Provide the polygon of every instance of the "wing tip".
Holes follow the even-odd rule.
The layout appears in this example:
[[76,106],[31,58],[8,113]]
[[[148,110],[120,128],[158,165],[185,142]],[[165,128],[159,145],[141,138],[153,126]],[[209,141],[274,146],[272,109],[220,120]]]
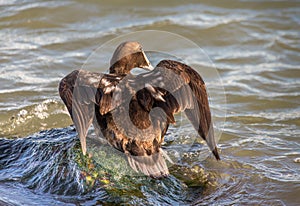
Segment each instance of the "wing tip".
[[220,161],[221,160],[220,156],[216,147],[212,150],[213,155],[215,156],[216,160]]
[[81,137],[80,140],[82,152],[85,157],[86,154],[86,149],[87,151],[86,146],[86,137]]

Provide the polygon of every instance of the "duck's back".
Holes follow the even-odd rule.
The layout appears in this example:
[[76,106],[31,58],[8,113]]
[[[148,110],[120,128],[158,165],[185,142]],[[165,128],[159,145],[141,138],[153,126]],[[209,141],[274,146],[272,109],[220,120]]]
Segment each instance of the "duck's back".
[[[97,123],[100,127],[103,135],[113,147],[127,155],[129,164],[136,172],[140,171],[149,176],[156,178],[164,177],[168,175],[168,169],[162,153],[161,146],[164,139],[164,136],[168,128],[169,123],[161,114],[162,112],[160,108],[152,109],[148,111],[140,104],[136,94],[129,99],[116,107],[111,111],[103,115],[99,112],[96,112]],[[96,105],[96,110],[100,110],[100,106]],[[122,92],[126,93],[125,88]]]

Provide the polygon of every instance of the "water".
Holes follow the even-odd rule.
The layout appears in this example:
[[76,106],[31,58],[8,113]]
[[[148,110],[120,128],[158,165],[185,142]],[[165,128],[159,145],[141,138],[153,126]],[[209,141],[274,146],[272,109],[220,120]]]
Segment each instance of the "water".
[[[299,70],[300,56],[300,3],[296,1],[241,1],[231,0],[226,2],[216,1],[191,2],[187,3],[160,1],[117,3],[90,1],[5,1],[0,1],[0,78],[1,82],[0,87],[0,205],[70,205],[79,204],[86,205],[128,202],[134,204],[150,204],[241,205],[298,205],[300,190],[300,102],[300,74]],[[211,158],[202,161],[194,154],[180,160],[183,165],[171,170],[171,176],[163,181],[150,180],[146,178],[126,179],[115,183],[115,186],[103,184],[90,188],[85,185],[85,176],[80,176],[82,169],[75,156],[80,154],[76,134],[69,125],[72,123],[63,104],[58,95],[57,86],[60,79],[74,69],[80,68],[92,52],[108,40],[130,32],[150,29],[162,30],[180,34],[198,44],[208,55],[218,70],[225,90],[227,103],[218,100],[217,93],[211,94],[214,110],[227,110],[226,121],[221,129],[222,133],[219,143],[222,161],[217,162]],[[204,175],[209,177],[207,181],[197,179],[191,183],[180,175],[186,171],[195,171],[196,165],[205,170]],[[183,138],[191,128],[178,130],[173,128],[167,138]],[[182,49],[188,62],[197,63],[197,56],[192,50]],[[213,91],[220,86],[217,80],[212,77],[206,79],[207,85]],[[171,151],[173,147],[180,148],[180,144],[165,145]],[[217,125],[220,118],[217,112],[213,114]],[[117,174],[109,179],[112,183]]]

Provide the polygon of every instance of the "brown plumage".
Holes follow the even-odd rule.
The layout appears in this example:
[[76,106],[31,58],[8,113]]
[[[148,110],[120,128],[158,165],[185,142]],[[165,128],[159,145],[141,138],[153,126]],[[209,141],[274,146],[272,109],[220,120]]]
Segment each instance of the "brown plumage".
[[80,70],[75,70],[60,81],[59,92],[61,97],[68,109],[80,138],[83,153],[86,154],[86,138],[88,127],[93,123],[97,134],[104,136],[113,147],[127,155],[130,166],[136,171],[140,171],[149,176],[156,178],[167,176],[169,172],[164,157],[168,158],[161,148],[169,124],[175,123],[174,114],[184,111],[198,133],[207,143],[217,160],[220,160],[215,141],[211,116],[205,84],[200,75],[189,66],[179,62],[170,60],[162,60],[152,71],[134,76],[130,73],[131,69],[138,67],[150,69],[151,65],[138,42],[125,42],[116,49],[111,60],[110,74],[104,74]]

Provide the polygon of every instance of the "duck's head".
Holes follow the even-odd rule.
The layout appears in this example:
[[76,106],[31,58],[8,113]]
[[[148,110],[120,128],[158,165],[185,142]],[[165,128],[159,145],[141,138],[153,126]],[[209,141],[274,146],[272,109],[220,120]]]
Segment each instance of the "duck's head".
[[140,43],[136,42],[122,42],[116,49],[111,59],[110,64],[109,72],[111,73],[118,74],[129,74],[132,69],[137,67],[142,68],[148,70],[152,70],[153,68],[150,63],[144,52]]

